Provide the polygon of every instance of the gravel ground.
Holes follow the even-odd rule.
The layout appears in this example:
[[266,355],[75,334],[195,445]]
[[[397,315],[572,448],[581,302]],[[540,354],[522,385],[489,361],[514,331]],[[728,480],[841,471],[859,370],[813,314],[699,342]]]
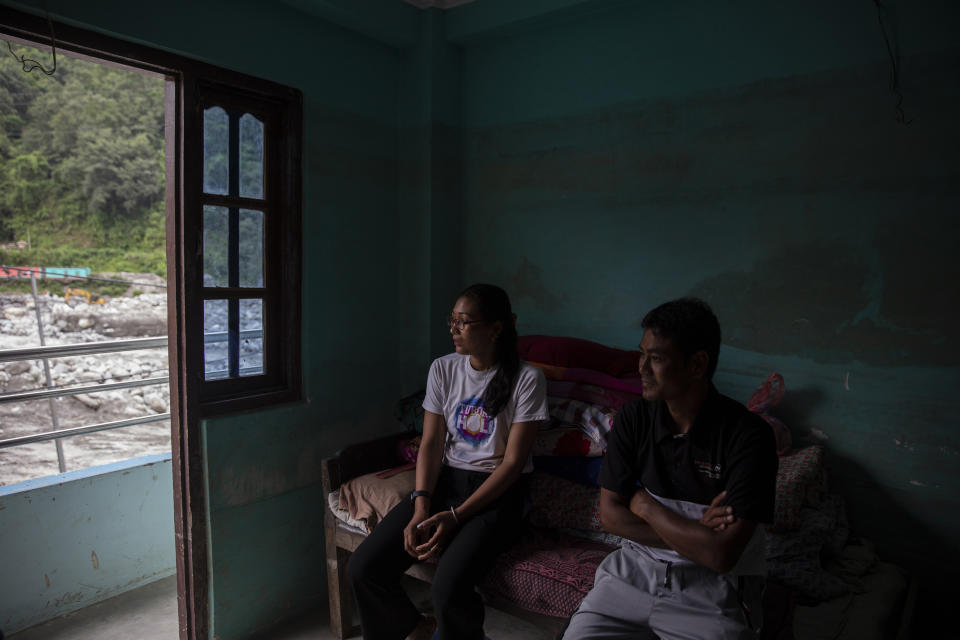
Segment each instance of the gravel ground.
[[[105,304],[89,304],[82,298],[72,298],[66,303],[62,297],[47,295],[38,296],[46,345],[94,342],[115,339],[166,335],[166,297],[164,293],[145,293],[141,295],[109,299]],[[0,439],[54,430],[51,413],[52,406],[61,429],[169,412],[169,385],[162,384],[46,400],[0,404]],[[171,451],[170,420],[61,439],[68,471],[118,461],[133,457]],[[131,380],[167,376],[168,361],[166,348],[49,359],[52,386],[67,386]],[[58,467],[55,443],[51,441],[0,449],[0,486],[57,473]],[[0,294],[0,350],[32,347],[40,344],[34,300],[31,295]],[[0,362],[0,395],[46,387],[46,377],[42,361]],[[149,276],[137,275],[130,280],[142,281]]]

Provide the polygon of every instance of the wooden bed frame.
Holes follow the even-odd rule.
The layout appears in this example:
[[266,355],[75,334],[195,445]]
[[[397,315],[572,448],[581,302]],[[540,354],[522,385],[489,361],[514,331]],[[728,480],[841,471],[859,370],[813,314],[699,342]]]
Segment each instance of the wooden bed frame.
[[[350,637],[356,630],[353,624],[353,597],[346,575],[346,565],[350,555],[365,538],[364,534],[349,529],[335,517],[324,502],[324,523],[331,632],[338,638]],[[322,461],[321,468],[324,497],[340,487],[342,483],[358,476],[401,465],[397,452],[397,443],[412,436],[410,432],[401,432],[370,441],[348,446],[333,456]],[[528,611],[509,601],[490,593],[480,591],[487,605],[529,622],[554,634],[559,634],[566,627],[566,620]],[[406,572],[409,576],[430,583],[435,569],[434,565],[427,563],[415,563]]]

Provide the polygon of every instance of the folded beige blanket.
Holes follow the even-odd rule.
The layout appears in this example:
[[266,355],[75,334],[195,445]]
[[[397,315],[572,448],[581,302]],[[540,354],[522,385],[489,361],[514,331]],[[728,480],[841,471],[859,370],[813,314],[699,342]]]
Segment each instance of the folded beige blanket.
[[351,518],[365,522],[367,530],[372,530],[385,515],[402,500],[406,499],[415,486],[415,469],[410,469],[385,478],[378,477],[376,472],[352,479],[341,485],[339,492],[339,508],[348,512]]

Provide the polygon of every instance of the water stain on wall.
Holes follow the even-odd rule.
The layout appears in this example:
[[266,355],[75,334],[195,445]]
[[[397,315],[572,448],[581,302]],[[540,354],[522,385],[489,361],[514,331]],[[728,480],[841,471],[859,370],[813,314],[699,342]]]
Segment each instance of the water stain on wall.
[[[754,197],[769,193],[792,198],[799,194],[850,191],[872,198],[875,194],[907,191],[913,193],[957,192],[950,185],[958,165],[956,110],[956,58],[943,56],[912,58],[914,75],[923,78],[924,92],[914,92],[915,105],[923,96],[925,118],[898,129],[886,110],[878,109],[876,87],[883,86],[889,70],[885,63],[754,83],[668,99],[638,100],[585,113],[536,119],[519,123],[468,127],[467,186],[478,199],[496,198],[502,207],[512,204],[508,196],[532,192],[554,200],[615,195],[624,200],[638,203],[673,202],[700,197],[708,202],[734,193]],[[859,213],[844,210],[844,218]],[[941,212],[950,205],[940,201]]]
[[[811,243],[789,247],[755,264],[749,271],[726,272],[704,280],[692,288],[691,294],[707,299],[721,320],[725,344],[762,353],[796,355],[827,363],[843,363],[854,359],[873,365],[951,365],[959,362],[955,341],[945,324],[954,313],[937,318],[926,298],[931,295],[941,303],[951,295],[945,292],[957,278],[934,280],[932,271],[948,269],[942,264],[948,252],[931,252],[944,258],[902,269],[894,251],[881,245],[879,261],[862,249],[840,242],[816,244]],[[951,309],[957,309],[954,292]]]
[[543,281],[541,268],[523,257],[519,266],[509,277],[509,287],[508,294],[513,298],[515,306],[517,300],[523,297],[532,299],[540,311],[555,312],[561,309],[563,305],[562,298],[551,292],[546,286]]
[[901,224],[886,226],[878,230],[875,241],[883,271],[885,285],[879,307],[883,316],[898,326],[909,327],[927,338],[927,353],[923,357],[954,363],[960,361],[956,337],[956,318],[960,310],[960,263],[956,255],[956,228],[944,227],[945,218],[936,216],[935,212],[918,211],[904,217]]
[[216,486],[219,500],[229,506],[237,506],[249,503],[264,497],[276,495],[284,492],[293,486],[293,475],[285,469],[272,468],[266,465],[244,465],[238,468],[230,467],[223,468],[218,474]]

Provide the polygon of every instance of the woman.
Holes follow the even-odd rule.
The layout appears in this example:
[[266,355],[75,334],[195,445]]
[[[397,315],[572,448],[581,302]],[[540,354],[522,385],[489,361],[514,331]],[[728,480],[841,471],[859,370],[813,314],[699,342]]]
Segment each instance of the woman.
[[[484,605],[474,588],[500,552],[514,541],[520,530],[525,487],[524,474],[532,470],[531,450],[540,421],[548,419],[545,378],[540,370],[519,360],[514,316],[506,292],[494,285],[474,284],[460,295],[447,321],[456,351],[432,362],[423,407],[425,412],[423,433],[417,462],[415,490],[408,499],[393,509],[354,552],[348,564],[348,576],[356,597],[365,640],[430,638],[435,624],[440,640],[483,640]],[[402,574],[414,561],[439,559],[431,591],[436,621],[421,616],[399,584]]]

